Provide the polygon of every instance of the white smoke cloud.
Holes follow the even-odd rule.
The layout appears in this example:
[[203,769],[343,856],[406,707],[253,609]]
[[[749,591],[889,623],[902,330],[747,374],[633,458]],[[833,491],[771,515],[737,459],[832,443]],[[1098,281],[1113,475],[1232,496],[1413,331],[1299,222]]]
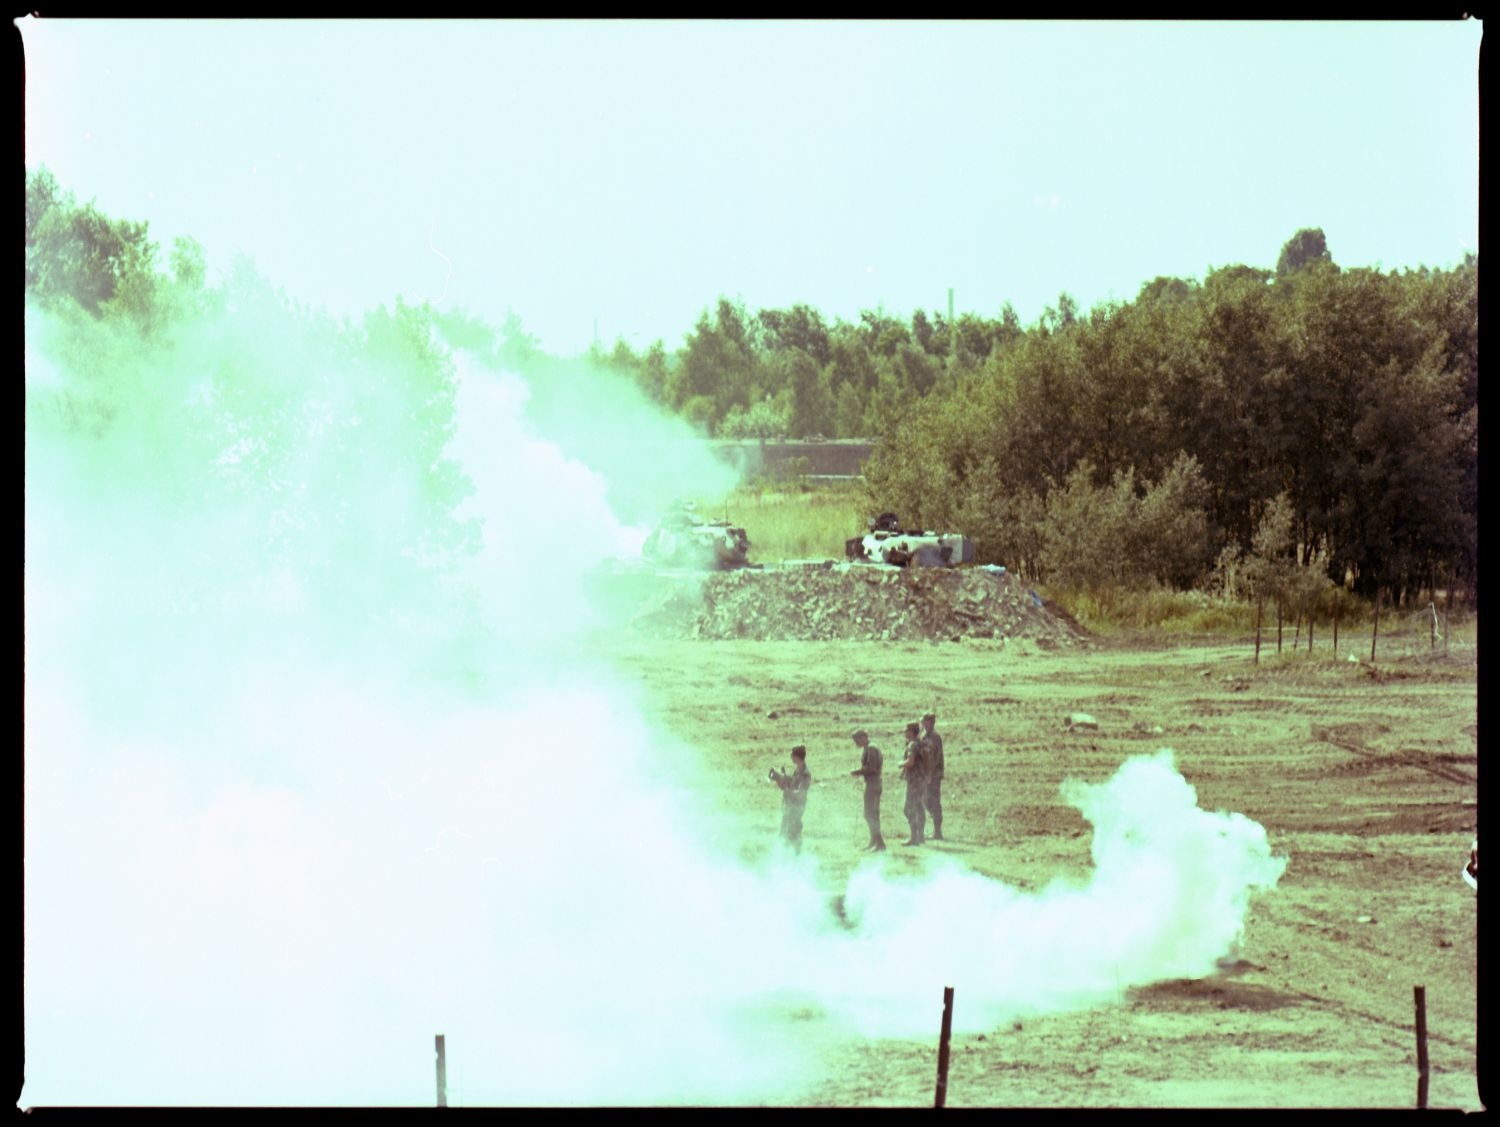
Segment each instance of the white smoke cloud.
[[[432,668],[438,644],[370,653],[306,640],[313,595],[274,558],[254,556],[253,522],[120,492],[129,510],[98,503],[70,473],[80,458],[50,429],[28,444],[26,762],[26,1079],[21,1104],[431,1104],[433,1034],[446,1034],[453,1104],[786,1103],[817,1074],[798,1042],[807,1014],[862,1035],[931,1038],[942,985],[958,988],[957,1029],[986,1028],[1015,1014],[1099,1003],[1155,978],[1208,973],[1239,935],[1249,896],[1280,876],[1262,828],[1238,815],[1204,813],[1167,752],[1129,761],[1105,784],[1070,784],[1065,796],[1095,825],[1093,878],[1028,894],[933,857],[920,878],[894,878],[876,860],[857,869],[845,894],[846,926],[830,911],[830,891],[811,857],[746,865],[694,793],[707,779],[694,749],[648,723],[634,690],[576,646],[610,611],[584,595],[589,568],[632,543],[616,495],[642,502],[722,472],[706,464],[642,465],[647,481],[619,484],[632,462],[625,447],[586,441],[624,425],[628,398],[612,392],[601,417],[588,418],[576,392],[559,442],[556,413],[533,412],[529,381],[458,356],[458,426],[450,447],[475,487],[465,512],[483,522],[478,552],[450,581],[469,595],[450,606],[477,607],[488,638],[461,669]],[[185,574],[176,552],[208,536],[252,554],[233,576],[196,575],[199,599],[176,605],[161,577]],[[155,591],[146,615],[128,601],[134,590]],[[37,357],[50,388],[70,376]],[[376,550],[346,566],[379,568]]]
[[[1128,988],[1160,980],[1208,975],[1239,939],[1252,893],[1274,887],[1286,862],[1272,855],[1264,828],[1240,815],[1199,810],[1194,790],[1175,769],[1171,749],[1127,760],[1106,783],[1065,782],[1062,796],[1093,824],[1093,872],[1084,884],[1058,878],[1036,893],[1021,891],[950,862],[933,863],[916,879],[889,879],[877,861],[855,871],[845,901],[864,972],[841,984],[838,1004],[867,1035],[918,1036],[930,1033],[931,1000],[947,985],[963,995],[954,1017],[955,1030],[987,1030],[1019,1016],[1118,1000]],[[825,973],[844,963],[834,957]]]

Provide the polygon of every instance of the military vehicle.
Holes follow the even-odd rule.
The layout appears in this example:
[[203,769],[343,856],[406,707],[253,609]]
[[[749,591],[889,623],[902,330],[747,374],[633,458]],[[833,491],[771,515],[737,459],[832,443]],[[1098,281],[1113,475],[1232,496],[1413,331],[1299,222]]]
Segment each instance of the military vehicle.
[[848,539],[845,546],[846,557],[852,561],[902,567],[911,566],[952,567],[973,561],[975,557],[973,541],[962,534],[904,531],[895,513],[886,512],[868,521],[869,532],[865,536]]
[[644,557],[656,565],[709,570],[727,570],[752,566],[748,560],[749,540],[745,529],[732,526],[729,521],[702,520],[691,503],[678,503],[671,508],[645,539],[642,550]]

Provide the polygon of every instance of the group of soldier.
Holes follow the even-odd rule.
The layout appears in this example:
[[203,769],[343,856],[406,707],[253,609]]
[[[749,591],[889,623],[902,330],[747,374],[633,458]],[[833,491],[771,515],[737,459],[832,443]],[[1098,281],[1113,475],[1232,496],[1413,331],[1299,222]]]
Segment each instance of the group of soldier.
[[[927,840],[926,824],[929,813],[932,820],[932,840],[943,840],[942,825],[941,787],[944,774],[944,757],[942,736],[935,729],[936,715],[928,712],[919,724],[914,722],[907,725],[905,731],[905,750],[899,773],[907,786],[903,810],[909,826],[908,846],[921,845]],[[886,848],[880,824],[883,758],[880,750],[870,743],[866,732],[862,729],[853,733],[853,741],[861,750],[861,765],[850,773],[865,780],[864,813],[870,835],[866,852],[879,852]]]
[[[943,841],[941,791],[944,769],[943,739],[936,729],[936,713],[927,713],[921,721],[908,724],[905,731],[905,750],[899,773],[906,785],[904,811],[909,827],[909,838],[902,844],[915,847],[927,841],[926,824],[929,813],[933,822],[931,840]],[[791,750],[792,771],[771,770],[769,778],[781,788],[783,801],[781,836],[794,851],[800,852],[802,823],[811,776],[807,769],[805,745],[798,745]],[[851,735],[861,755],[860,766],[849,773],[864,780],[864,816],[871,836],[865,852],[881,852],[887,848],[880,826],[880,806],[883,789],[883,755],[862,728]]]

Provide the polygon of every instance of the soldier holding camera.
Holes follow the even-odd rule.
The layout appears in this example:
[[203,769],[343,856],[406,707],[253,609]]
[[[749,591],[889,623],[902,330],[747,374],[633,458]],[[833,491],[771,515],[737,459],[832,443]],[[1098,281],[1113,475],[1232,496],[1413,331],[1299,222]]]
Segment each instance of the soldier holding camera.
[[806,750],[804,745],[797,745],[791,749],[792,772],[784,772],[772,767],[767,777],[781,788],[783,803],[781,836],[795,852],[800,853],[803,817],[811,777],[806,767]]

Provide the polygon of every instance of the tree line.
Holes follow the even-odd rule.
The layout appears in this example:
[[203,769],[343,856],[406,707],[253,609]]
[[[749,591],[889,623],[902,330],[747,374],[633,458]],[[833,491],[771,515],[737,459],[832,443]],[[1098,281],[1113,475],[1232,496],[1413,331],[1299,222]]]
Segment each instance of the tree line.
[[1337,266],[1321,230],[1308,227],[1287,240],[1274,269],[1230,264],[1202,278],[1156,277],[1130,301],[1101,303],[1085,314],[1066,293],[1026,327],[1007,303],[995,318],[915,312],[908,321],[867,310],[856,324],[825,320],[807,305],[753,313],[722,297],[670,356],[659,342],[640,355],[621,342],[597,359],[629,374],[657,400],[724,437],[870,437],[876,444],[864,471],[873,507],[897,511],[912,523],[968,530],[983,560],[1002,562],[1036,582],[1062,582],[1091,589],[1234,584],[1258,571],[1237,566],[1262,547],[1366,597],[1412,598],[1418,590],[1461,589],[1472,600],[1477,586],[1478,260],[1472,253],[1454,268],[1392,271]]
[[[1288,598],[1298,582],[1401,601],[1424,589],[1477,594],[1478,261],[1472,253],[1452,269],[1340,269],[1319,229],[1308,227],[1286,242],[1274,269],[1230,264],[1194,278],[1155,277],[1131,301],[1102,303],[1085,313],[1065,292],[1029,326],[1006,303],[995,317],[865,311],[855,323],[826,319],[809,305],[754,311],[721,297],[670,352],[660,340],[638,353],[622,341],[590,353],[592,364],[624,374],[657,403],[721,437],[859,437],[876,442],[864,471],[872,510],[895,510],[910,524],[963,530],[976,540],[980,560],[1005,564],[1032,581],[1103,590],[1216,586],[1231,593]],[[161,271],[145,224],[110,218],[76,201],[43,169],[26,174],[27,298],[68,318],[128,327],[144,340],[163,339],[191,318],[226,315],[237,302],[270,309],[269,289],[244,267],[217,289],[206,284],[201,248],[180,238]],[[285,332],[314,338],[333,363],[364,357],[384,403],[422,426],[385,437],[444,512],[465,488],[438,454],[452,426],[453,374],[445,346],[480,347],[523,363],[544,360],[514,317],[497,333],[476,318],[397,303],[342,327],[281,301]],[[252,445],[263,462],[278,448],[277,429],[312,426],[308,415],[267,398],[288,393],[319,403],[314,384],[234,387],[225,378],[218,403],[244,406],[235,433],[271,428]],[[109,413],[126,397],[161,398],[161,383],[123,379],[70,396],[68,409]],[[461,540],[421,521],[423,542]]]

